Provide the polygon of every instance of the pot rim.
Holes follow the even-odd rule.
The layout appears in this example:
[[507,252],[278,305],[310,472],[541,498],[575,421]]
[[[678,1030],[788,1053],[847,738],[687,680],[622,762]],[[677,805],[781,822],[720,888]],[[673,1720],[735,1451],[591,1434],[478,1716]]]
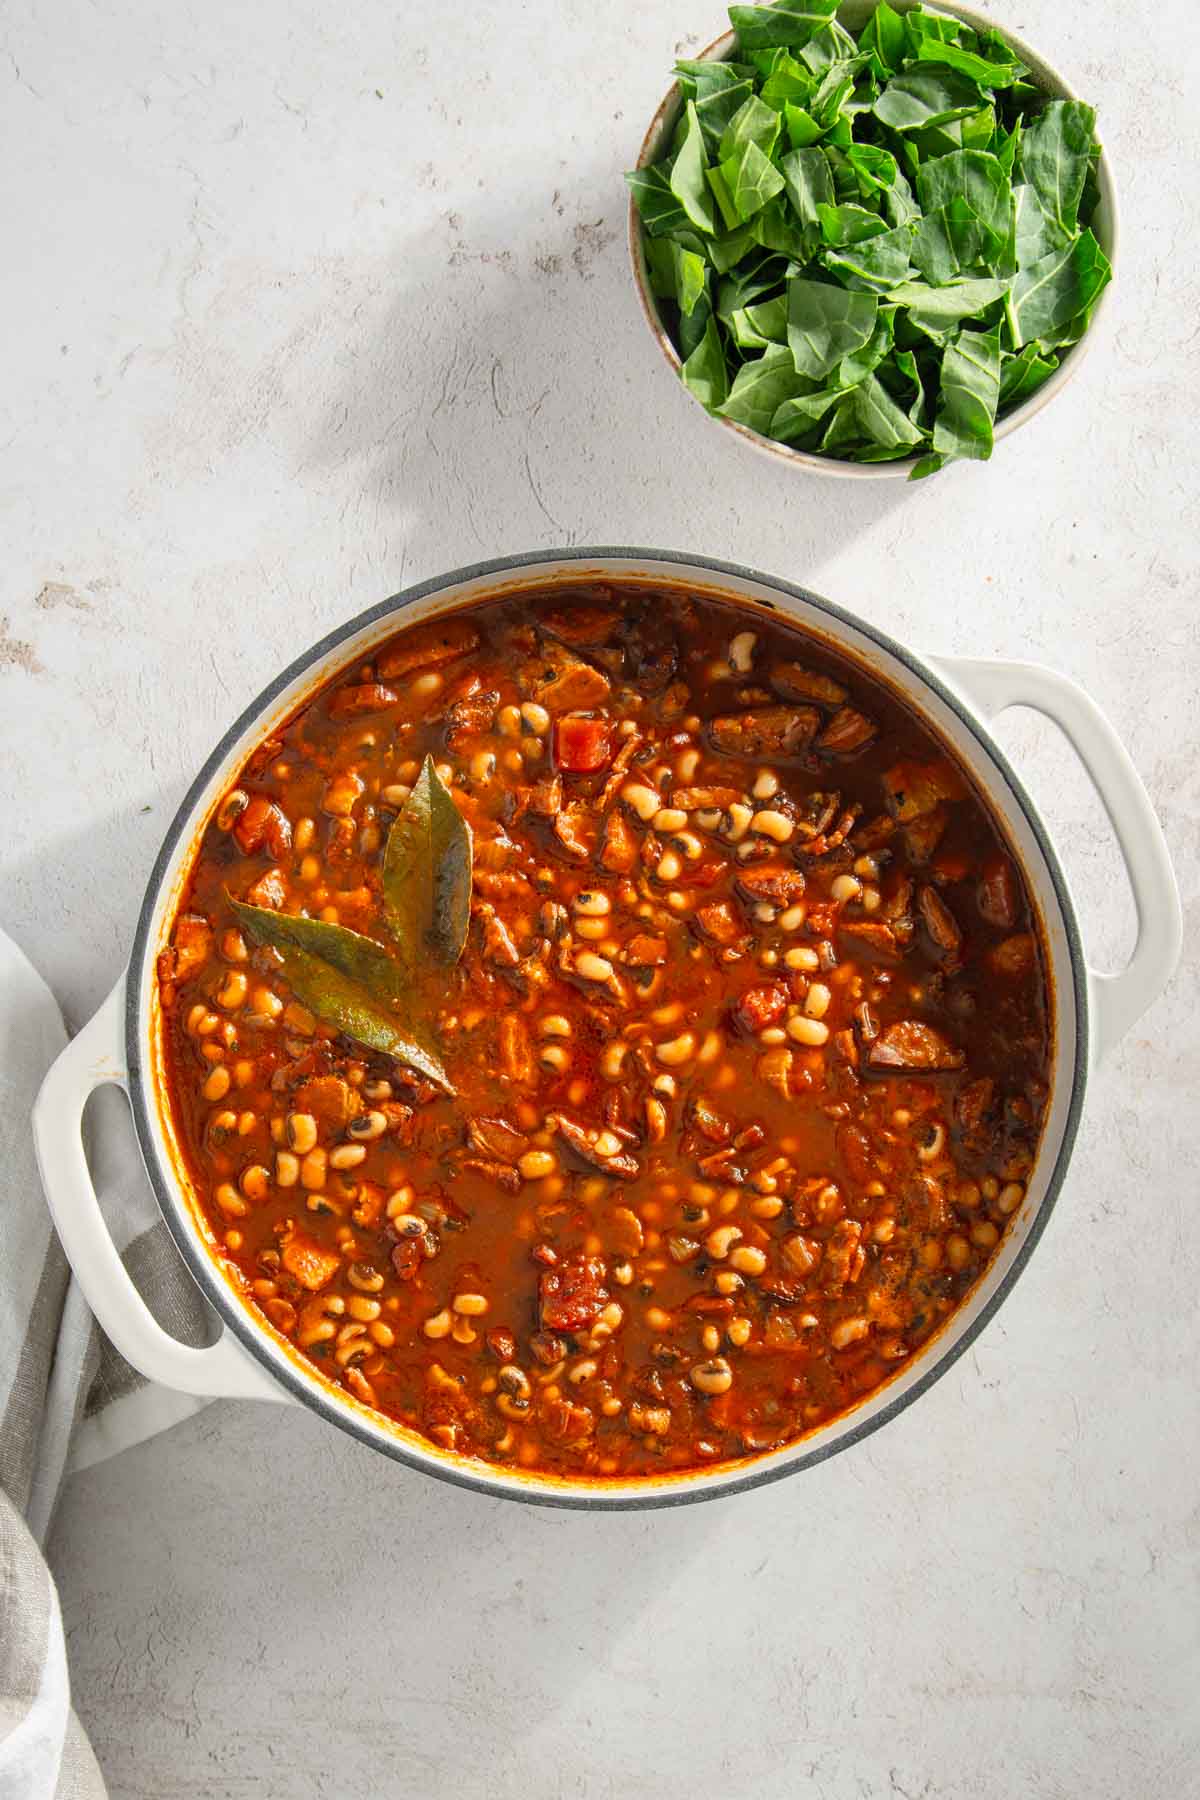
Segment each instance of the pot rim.
[[[162,1216],[189,1271],[206,1299],[246,1351],[292,1395],[325,1421],[424,1475],[497,1498],[577,1510],[634,1511],[696,1503],[779,1481],[851,1447],[899,1415],[946,1373],[986,1327],[1024,1269],[1048,1221],[1065,1178],[1077,1136],[1087,1079],[1090,1026],[1086,961],[1078,921],[1063,870],[1037,808],[999,745],[981,720],[922,658],[864,619],[798,585],[743,565],[694,553],[625,546],[572,546],[519,553],[470,564],[404,589],[332,629],[285,667],[237,717],[204,760],[171,820],[151,870],[137,919],[126,986],[124,1026],[130,1101],[141,1156]],[[218,1269],[160,1155],[151,1103],[156,1077],[142,1053],[148,1030],[147,948],[166,876],[211,779],[239,740],[296,680],[360,632],[424,599],[479,581],[546,565],[630,562],[629,579],[655,563],[748,581],[804,603],[838,626],[859,632],[896,661],[958,718],[985,757],[1002,774],[1044,861],[1060,914],[1067,950],[1074,1015],[1074,1052],[1060,1142],[1040,1202],[1009,1268],[954,1342],[939,1349],[937,1339],[928,1347],[929,1364],[909,1386],[827,1443],[819,1433],[754,1461],[672,1478],[672,1484],[639,1492],[629,1481],[606,1486],[524,1476],[519,1487],[492,1474],[488,1464],[475,1465],[436,1450],[416,1451],[397,1433],[385,1434],[291,1359],[263,1354],[271,1341]]]

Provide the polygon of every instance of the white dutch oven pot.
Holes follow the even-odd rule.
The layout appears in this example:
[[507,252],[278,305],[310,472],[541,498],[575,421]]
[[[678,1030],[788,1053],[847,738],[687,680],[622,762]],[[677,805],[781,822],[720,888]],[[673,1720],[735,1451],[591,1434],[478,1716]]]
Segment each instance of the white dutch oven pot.
[[[512,557],[471,567],[409,589],[331,633],[278,677],[232,727],[205,763],[172,823],[150,876],[126,976],[48,1073],[33,1114],[37,1155],[54,1222],[88,1302],[115,1347],[148,1378],[196,1395],[297,1400],[367,1444],[423,1472],[492,1494],[581,1508],[645,1507],[694,1501],[792,1474],[859,1440],[904,1409],[950,1367],[995,1312],[1033,1251],[1066,1174],[1089,1073],[1161,992],[1177,961],[1181,940],[1180,904],[1168,851],[1143,785],[1111,727],[1088,696],[1063,676],[1035,664],[948,659],[924,661],[871,627],[805,590],[734,565],[669,552],[583,549]],[[250,751],[327,679],[405,625],[509,588],[609,577],[668,583],[770,608],[815,631],[906,698],[952,745],[1017,850],[1041,918],[1053,985],[1055,1024],[1051,1095],[1040,1153],[1024,1203],[982,1279],[941,1332],[897,1376],[851,1410],[790,1446],[733,1467],[656,1479],[574,1483],[454,1457],[335,1391],[240,1299],[214,1261],[161,1095],[156,956],[165,943],[195,844]],[[1037,811],[985,723],[1013,704],[1035,708],[1053,720],[1075,746],[1106,807],[1126,864],[1138,915],[1138,939],[1125,971],[1107,976],[1087,967],[1070,890]],[[106,1082],[122,1085],[129,1097],[145,1166],[165,1219],[188,1267],[225,1329],[207,1349],[183,1346],[159,1327],[131,1281],[101,1216],[82,1146],[80,1122],[89,1093]]]

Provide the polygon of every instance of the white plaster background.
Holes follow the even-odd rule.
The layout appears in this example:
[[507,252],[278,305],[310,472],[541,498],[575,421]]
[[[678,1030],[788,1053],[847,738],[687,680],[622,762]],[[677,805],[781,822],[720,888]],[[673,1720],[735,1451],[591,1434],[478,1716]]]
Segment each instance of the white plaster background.
[[[1200,369],[1197,189],[1200,33],[1187,0],[1023,0],[1005,16],[1097,101],[1125,206],[1121,279],[1101,343],[1070,390],[994,460],[913,488],[793,477],[711,427],[658,361],[626,275],[622,182],[676,48],[708,41],[723,15],[666,1],[455,7],[319,0],[7,0],[0,17],[0,176],[6,225],[0,396],[0,716],[6,811],[0,914],[81,1023],[117,976],[156,843],[198,759],[282,662],[338,621],[414,579],[500,552],[571,542],[660,544],[740,559],[809,583],[923,649],[1040,657],[1082,680],[1121,730],[1161,810],[1186,896],[1192,944],[1200,921],[1196,448]],[[293,1411],[227,1403],[70,1485],[54,1541],[79,1705],[117,1800],[625,1800],[794,1800],[1116,1799],[1197,1793],[1197,1357],[1200,1037],[1196,956],[1097,1081],[1068,1188],[1029,1271],[973,1353],[899,1422],[831,1464],[763,1492],[682,1512],[594,1519],[483,1501],[403,1473]],[[1057,832],[1098,960],[1119,961],[1133,917],[1103,818],[1078,768],[1050,730],[1010,715],[1002,731]]]

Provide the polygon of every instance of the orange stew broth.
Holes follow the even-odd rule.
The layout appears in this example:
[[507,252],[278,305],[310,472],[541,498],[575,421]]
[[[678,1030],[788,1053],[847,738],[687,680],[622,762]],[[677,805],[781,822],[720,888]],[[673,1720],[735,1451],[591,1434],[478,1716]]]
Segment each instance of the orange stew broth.
[[[965,1299],[1024,1197],[1047,1099],[1050,1028],[1045,958],[1023,878],[980,800],[931,729],[856,665],[779,619],[673,589],[592,584],[513,594],[402,632],[337,678],[254,753],[199,844],[170,946],[159,959],[170,1103],[198,1196],[230,1280],[326,1379],[442,1448],[497,1464],[598,1479],[683,1471],[769,1451],[830,1420],[900,1369]],[[428,974],[411,1003],[433,1032],[456,1093],[448,1095],[328,1027],[290,995],[275,952],[246,941],[228,898],[331,920],[386,941],[379,896],[383,842],[429,752],[474,831],[472,927],[458,966]]]

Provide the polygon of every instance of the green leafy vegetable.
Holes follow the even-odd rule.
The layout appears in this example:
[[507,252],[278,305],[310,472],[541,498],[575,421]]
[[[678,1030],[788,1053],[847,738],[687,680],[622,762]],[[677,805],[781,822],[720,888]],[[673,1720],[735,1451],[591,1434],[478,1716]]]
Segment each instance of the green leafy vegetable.
[[1111,269],[1091,230],[1087,231],[1018,272],[1012,287],[1007,308],[1013,343],[1018,348],[1033,340],[1047,340],[1067,327],[1077,315],[1089,308],[1111,276]]
[[1079,210],[1093,147],[1095,116],[1093,109],[1077,101],[1054,101],[1023,132],[1019,157],[1021,177],[1033,186],[1048,218],[1067,236],[1074,234],[1079,221]]
[[804,45],[835,16],[839,0],[777,0],[776,4],[768,6],[730,6],[728,16],[742,48],[748,50],[778,46],[799,47]]
[[760,358],[746,363],[740,368],[727,398],[718,409],[722,416],[766,436],[778,406],[801,391],[804,386],[787,345],[771,345]]
[[691,393],[711,412],[720,409],[728,396],[729,384],[726,363],[715,318],[709,317],[701,340],[682,364],[682,378]]
[[964,329],[943,357],[940,395],[933,433],[933,452],[945,458],[953,456],[985,459],[991,455],[1000,381],[1000,326],[986,334]]
[[976,84],[955,72],[919,65],[910,67],[890,80],[874,105],[874,114],[881,123],[901,133],[947,123],[971,113],[979,107],[980,95]]
[[670,189],[689,220],[702,231],[712,235],[717,229],[712,200],[706,180],[707,165],[704,154],[702,132],[694,101],[687,103],[685,128],[669,178]]
[[954,459],[989,456],[997,417],[1034,395],[1087,330],[1112,271],[1091,226],[1098,199],[1094,113],[1082,103],[1047,99],[999,32],[968,27],[945,14],[878,1],[855,37],[838,22],[836,0],[781,0],[729,9],[737,40],[729,62],[683,61],[675,65],[683,104],[665,155],[627,178],[641,222],[650,286],[679,353],[685,385],[711,412],[806,452],[863,462],[911,458],[914,476],[928,475]]
[[788,343],[796,371],[816,381],[824,377],[842,358],[868,341],[875,327],[878,302],[873,294],[847,291],[836,285],[793,277],[787,282],[788,310]]
[[472,842],[470,829],[436,770],[432,758],[427,756],[416,783],[389,833],[383,864],[382,881],[385,913],[391,933],[414,968],[431,959],[442,966],[453,966],[463,951],[470,920]]

